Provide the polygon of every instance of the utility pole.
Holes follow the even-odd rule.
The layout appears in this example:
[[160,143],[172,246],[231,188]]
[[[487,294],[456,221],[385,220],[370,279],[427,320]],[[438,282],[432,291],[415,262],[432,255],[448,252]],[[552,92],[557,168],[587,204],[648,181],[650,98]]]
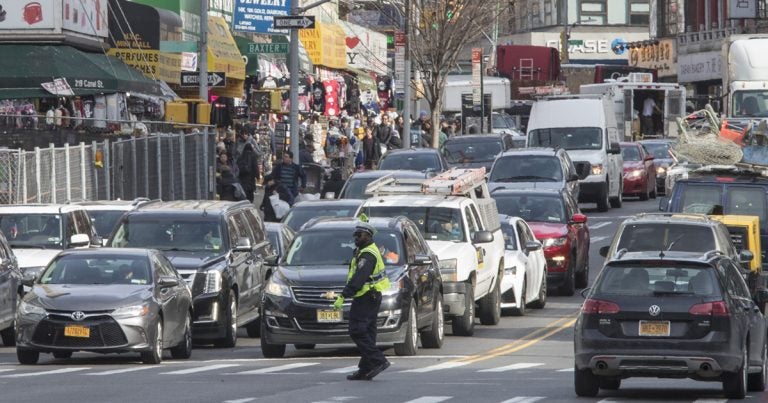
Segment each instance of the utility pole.
[[410,129],[411,125],[411,100],[412,96],[411,79],[411,62],[410,53],[411,33],[410,29],[411,19],[411,0],[405,0],[405,17],[404,26],[406,41],[405,39],[404,78],[404,98],[402,114],[403,114],[403,133],[400,133],[402,141],[403,148],[411,148],[411,143]]
[[200,33],[200,42],[199,51],[200,51],[198,63],[199,69],[199,97],[204,102],[208,102],[208,80],[207,51],[208,9],[209,7],[208,0],[201,0]]
[[568,0],[562,0],[562,20],[563,28],[561,50],[561,63],[569,63],[568,42]]

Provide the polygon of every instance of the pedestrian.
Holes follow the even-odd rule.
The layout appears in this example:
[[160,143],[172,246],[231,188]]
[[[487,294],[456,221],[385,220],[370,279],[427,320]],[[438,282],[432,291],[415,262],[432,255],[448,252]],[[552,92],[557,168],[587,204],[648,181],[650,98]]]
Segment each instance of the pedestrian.
[[656,111],[659,113],[662,113],[660,109],[657,105],[654,99],[649,95],[644,101],[641,116],[641,131],[644,136],[652,136],[655,132],[653,118],[653,112]]
[[321,196],[324,197],[329,193],[333,193],[330,198],[337,198],[340,194],[345,182],[342,177],[342,173],[341,168],[336,168],[331,171],[329,180],[325,181],[322,188],[321,192]]
[[362,144],[365,169],[371,170],[376,169],[376,165],[381,155],[378,139],[373,134],[373,129],[369,126],[365,128],[365,135],[362,141],[363,145]]
[[256,180],[261,176],[260,170],[259,157],[254,148],[254,143],[249,142],[245,144],[242,152],[238,158],[237,163],[239,174],[238,172],[238,177],[245,193],[246,197],[249,201],[253,202],[254,198],[254,192],[256,184]]
[[238,186],[240,185],[236,176],[234,175],[232,166],[229,162],[226,152],[222,152],[219,156],[216,173],[216,188],[220,200],[234,201],[243,200],[236,195]]
[[282,155],[282,162],[274,166],[271,174],[274,179],[290,191],[291,195],[295,198],[299,195],[299,192],[303,192],[306,187],[306,175],[301,166],[293,162],[293,152],[287,149]]
[[353,257],[350,263],[346,284],[341,295],[337,297],[333,291],[327,297],[336,298],[333,304],[334,309],[338,310],[342,309],[345,299],[352,298],[351,308],[349,314],[349,332],[350,336],[359,349],[361,356],[357,371],[347,376],[347,380],[371,380],[391,365],[380,349],[376,346],[377,326],[377,318],[381,302],[382,292],[390,288],[390,282],[385,273],[385,266],[379,249],[372,239],[377,230],[369,223],[362,221],[356,225],[353,236],[356,247]]
[[375,134],[382,149],[382,155],[385,151],[400,147],[399,135],[391,124],[389,115],[387,113],[383,113],[381,117],[381,124],[378,125],[375,130]]
[[293,197],[288,189],[278,183],[271,175],[267,175],[264,179],[265,186],[264,187],[264,197],[260,206],[260,210],[263,212],[264,222],[279,222],[281,217],[278,218],[270,199],[270,196],[277,194],[279,199],[284,201],[290,205],[294,202]]

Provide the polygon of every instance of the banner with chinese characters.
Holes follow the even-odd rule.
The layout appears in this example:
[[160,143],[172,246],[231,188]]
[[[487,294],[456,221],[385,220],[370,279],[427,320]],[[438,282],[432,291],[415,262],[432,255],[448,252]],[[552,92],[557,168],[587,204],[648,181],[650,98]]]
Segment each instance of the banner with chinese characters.
[[676,41],[673,39],[660,39],[657,43],[631,48],[629,54],[629,65],[635,67],[650,68],[657,69],[658,77],[668,77],[677,75]]

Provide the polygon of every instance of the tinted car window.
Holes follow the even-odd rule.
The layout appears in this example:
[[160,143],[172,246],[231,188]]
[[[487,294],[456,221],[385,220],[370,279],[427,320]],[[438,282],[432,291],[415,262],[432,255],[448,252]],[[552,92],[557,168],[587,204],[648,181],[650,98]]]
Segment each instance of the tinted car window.
[[563,178],[562,170],[559,160],[554,156],[513,155],[498,158],[493,166],[489,181],[494,182],[535,181],[561,181]]
[[309,205],[293,207],[286,215],[283,220],[284,223],[296,231],[304,224],[313,218],[320,217],[352,217],[357,210],[359,206],[331,206],[327,205],[323,206],[307,204]]
[[369,207],[366,213],[372,217],[394,217],[402,215],[410,219],[416,226],[426,240],[438,240],[463,242],[465,238],[464,231],[462,227],[460,214],[458,210],[447,208],[425,207],[374,207]]
[[148,216],[132,216],[129,220],[122,222],[116,231],[115,235],[111,241],[111,246],[116,247],[150,248],[162,250],[208,251],[214,253],[219,253],[226,249],[218,221],[214,219],[202,220],[198,217],[190,218],[172,218]]
[[617,250],[626,249],[631,252],[638,251],[670,251],[705,252],[715,249],[715,238],[712,230],[709,226],[659,223],[660,224],[630,224],[625,226],[620,236]]
[[563,201],[560,197],[556,196],[522,195],[495,195],[491,196],[496,200],[499,214],[521,217],[526,221],[560,223],[566,223],[566,215]]
[[343,194],[340,198],[349,199],[366,199],[365,190],[368,184],[378,178],[351,178],[346,182],[346,187]]
[[122,211],[95,211],[93,210],[88,212],[92,222],[92,223],[98,235],[105,238],[109,236],[120,218],[125,213]]
[[692,294],[706,296],[714,296],[719,295],[719,287],[714,271],[707,267],[670,267],[646,265],[640,266],[609,266],[605,267],[599,277],[595,286],[598,293],[605,295],[613,294],[622,295],[650,295],[662,293],[669,293]]
[[508,250],[518,250],[517,242],[517,237],[514,226],[509,224],[509,220],[506,220],[501,223],[501,229],[503,233],[505,244],[505,248]]
[[440,171],[440,163],[436,155],[432,154],[424,154],[396,153],[394,154],[388,154],[383,158],[379,167],[380,170],[404,170],[425,171],[427,170]]
[[639,148],[635,146],[630,146],[626,147],[621,147],[621,154],[624,161],[641,161],[641,156]]
[[720,185],[698,185],[688,184],[683,187],[681,197],[682,212],[687,213],[709,214],[715,205],[721,205],[722,201],[722,190]]
[[[286,255],[283,264],[288,265],[305,265],[309,266],[338,265],[344,266],[348,265],[352,257],[355,246],[351,232],[337,230],[335,231],[311,231],[298,234],[292,243]],[[403,246],[398,234],[391,231],[379,231],[374,237],[374,243],[379,247],[386,265],[396,265],[401,264],[403,257]]]
[[448,140],[443,146],[442,153],[448,163],[461,163],[482,162],[493,161],[499,153],[503,151],[503,147],[500,140],[490,141],[476,141],[472,142],[462,141],[452,141]]
[[669,151],[669,145],[665,143],[645,143],[644,146],[648,151],[654,158],[663,159],[667,159],[671,158]]
[[114,257],[99,255],[88,255],[78,254],[76,255],[64,255],[53,261],[44,272],[40,279],[40,284],[123,284],[144,285],[152,283],[150,263],[146,256],[126,256]]
[[532,130],[529,134],[529,146],[553,147],[558,146],[566,150],[577,150],[602,149],[602,129],[595,127],[579,127],[577,128],[552,128]]

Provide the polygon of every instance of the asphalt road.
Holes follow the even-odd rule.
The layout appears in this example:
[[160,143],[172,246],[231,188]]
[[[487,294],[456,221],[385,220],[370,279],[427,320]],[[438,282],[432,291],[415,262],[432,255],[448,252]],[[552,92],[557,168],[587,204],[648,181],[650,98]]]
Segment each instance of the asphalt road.
[[[416,357],[396,357],[391,350],[387,350],[393,365],[373,381],[347,381],[344,376],[353,371],[357,362],[356,349],[320,346],[315,350],[295,350],[289,347],[285,359],[262,359],[258,339],[248,339],[243,331],[235,349],[195,348],[191,360],[172,360],[167,353],[164,361],[160,366],[141,365],[136,356],[76,354],[70,359],[55,359],[49,355],[42,355],[40,364],[33,366],[18,366],[14,348],[0,347],[0,402],[44,402],[57,401],[100,402],[280,402],[495,402],[518,403],[549,402],[687,402],[708,403],[725,402],[719,383],[706,383],[683,380],[633,379],[623,381],[619,391],[601,391],[597,398],[578,399],[573,392],[572,323],[583,299],[578,293],[572,297],[550,297],[544,310],[529,310],[526,317],[504,317],[498,326],[477,326],[474,338],[447,336],[443,349],[436,350],[422,349]],[[635,213],[656,210],[657,201],[626,201],[622,209],[598,213],[590,207],[583,210],[588,215],[592,241],[590,255],[591,279],[597,274],[602,262],[597,249],[609,243],[620,220]],[[768,393],[751,393],[745,401],[758,402],[768,401]]]

